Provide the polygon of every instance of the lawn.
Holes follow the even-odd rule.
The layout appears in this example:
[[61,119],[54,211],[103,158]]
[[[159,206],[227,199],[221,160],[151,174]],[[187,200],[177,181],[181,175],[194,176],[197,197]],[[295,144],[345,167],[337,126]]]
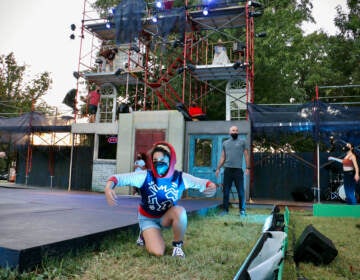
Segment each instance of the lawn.
[[[172,238],[170,230],[163,230],[164,237],[168,245],[165,257],[156,257],[149,255],[143,247],[138,247],[135,243],[137,236],[130,232],[124,232],[104,240],[99,248],[86,248],[60,259],[47,259],[36,269],[30,272],[22,273],[5,269],[0,270],[0,279],[123,279],[232,279],[235,275],[259,238],[263,225],[263,218],[270,214],[270,209],[248,209],[248,217],[240,219],[237,209],[231,209],[230,215],[224,216],[218,216],[216,210],[209,212],[207,216],[190,216],[184,247],[186,259],[171,258],[171,242]],[[290,210],[289,236],[288,249],[286,254],[282,279],[296,279],[301,276],[311,279],[324,279],[328,280],[349,279],[360,279],[360,257],[358,253],[360,249],[359,238],[360,228],[359,219],[351,218],[314,217],[311,211]],[[339,253],[337,257],[329,264],[317,266],[311,263],[300,263],[297,267],[293,261],[293,251],[295,242],[308,224],[313,224],[320,232],[333,241]]]

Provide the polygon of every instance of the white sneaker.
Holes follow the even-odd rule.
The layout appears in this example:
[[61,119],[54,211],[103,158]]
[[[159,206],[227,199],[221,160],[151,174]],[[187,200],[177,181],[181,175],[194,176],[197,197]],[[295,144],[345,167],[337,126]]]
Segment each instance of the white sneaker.
[[172,256],[175,257],[185,258],[185,255],[181,247],[176,247],[178,246],[174,247],[173,248]]
[[140,233],[136,242],[137,245],[140,246],[144,246],[145,244],[145,242],[143,238],[141,233]]

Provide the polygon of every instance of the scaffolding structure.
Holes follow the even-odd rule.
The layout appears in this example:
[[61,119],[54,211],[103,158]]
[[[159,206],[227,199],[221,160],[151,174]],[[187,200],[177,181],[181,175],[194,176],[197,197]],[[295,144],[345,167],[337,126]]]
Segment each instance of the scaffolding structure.
[[[106,116],[103,111],[111,112],[110,115],[118,113],[118,107],[121,102],[131,103],[133,110],[167,110],[176,109],[178,104],[182,104],[186,110],[192,102],[196,102],[206,112],[206,102],[208,94],[215,89],[226,94],[226,120],[237,120],[246,118],[246,103],[254,101],[254,17],[260,14],[257,10],[262,5],[253,1],[205,1],[213,4],[204,6],[204,1],[199,1],[198,5],[188,6],[188,0],[184,1],[184,8],[180,7],[173,14],[172,1],[161,1],[164,8],[158,8],[153,4],[148,4],[142,18],[142,29],[135,41],[123,43],[116,43],[117,32],[114,15],[106,12],[101,16],[93,12],[89,0],[84,0],[84,9],[81,29],[78,80],[85,79],[87,83],[99,85],[102,89],[102,96],[99,108],[101,116]],[[159,22],[175,22],[181,18],[186,22],[177,22],[184,27],[182,35],[175,30],[163,37],[158,26]],[[224,40],[223,44],[226,48],[227,61],[219,63],[211,62],[219,38]],[[116,47],[117,53],[111,65],[104,65],[105,61],[98,58],[102,48],[110,49]],[[99,117],[99,122],[113,122],[114,116]],[[222,81],[227,84],[222,88],[211,83],[215,81]],[[91,46],[85,46],[84,37],[91,38]],[[231,35],[230,29],[236,29],[240,37]],[[203,13],[206,7],[208,14]],[[154,21],[155,15],[159,21]],[[109,104],[109,95],[112,100]]]

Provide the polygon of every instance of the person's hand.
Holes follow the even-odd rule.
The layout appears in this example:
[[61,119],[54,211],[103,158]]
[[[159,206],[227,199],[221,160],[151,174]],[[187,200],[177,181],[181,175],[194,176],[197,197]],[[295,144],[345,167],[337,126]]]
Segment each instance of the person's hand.
[[215,183],[211,182],[211,184],[210,182],[206,188],[203,193],[205,197],[211,197],[215,195],[217,187]]
[[117,196],[115,192],[116,191],[110,188],[106,187],[104,191],[105,191],[105,194],[107,202],[110,206],[114,206],[117,205]]
[[358,176],[356,173],[354,178],[356,182],[359,182],[360,176],[359,178],[359,174]]
[[218,169],[216,169],[215,174],[217,178],[219,175],[220,170]]
[[245,173],[247,175],[251,174],[250,173],[250,169],[246,168]]

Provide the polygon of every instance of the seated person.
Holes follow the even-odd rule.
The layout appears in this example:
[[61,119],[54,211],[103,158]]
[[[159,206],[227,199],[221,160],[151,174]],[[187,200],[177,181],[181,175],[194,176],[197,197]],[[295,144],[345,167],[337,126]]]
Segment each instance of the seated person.
[[118,49],[116,48],[112,48],[108,49],[102,49],[104,50],[100,51],[99,56],[96,61],[96,62],[100,64],[100,72],[105,72],[106,70],[106,65],[108,64],[110,67],[110,71],[114,70],[113,69],[113,62],[117,53],[118,53]]
[[229,64],[230,62],[229,57],[228,59],[226,48],[223,44],[222,40],[220,39],[219,39],[217,44],[214,48],[214,52],[213,65],[218,65]]
[[192,102],[190,107],[189,109],[189,113],[192,119],[195,120],[205,120],[206,118],[206,114],[203,112],[202,108],[198,106],[195,102]]

